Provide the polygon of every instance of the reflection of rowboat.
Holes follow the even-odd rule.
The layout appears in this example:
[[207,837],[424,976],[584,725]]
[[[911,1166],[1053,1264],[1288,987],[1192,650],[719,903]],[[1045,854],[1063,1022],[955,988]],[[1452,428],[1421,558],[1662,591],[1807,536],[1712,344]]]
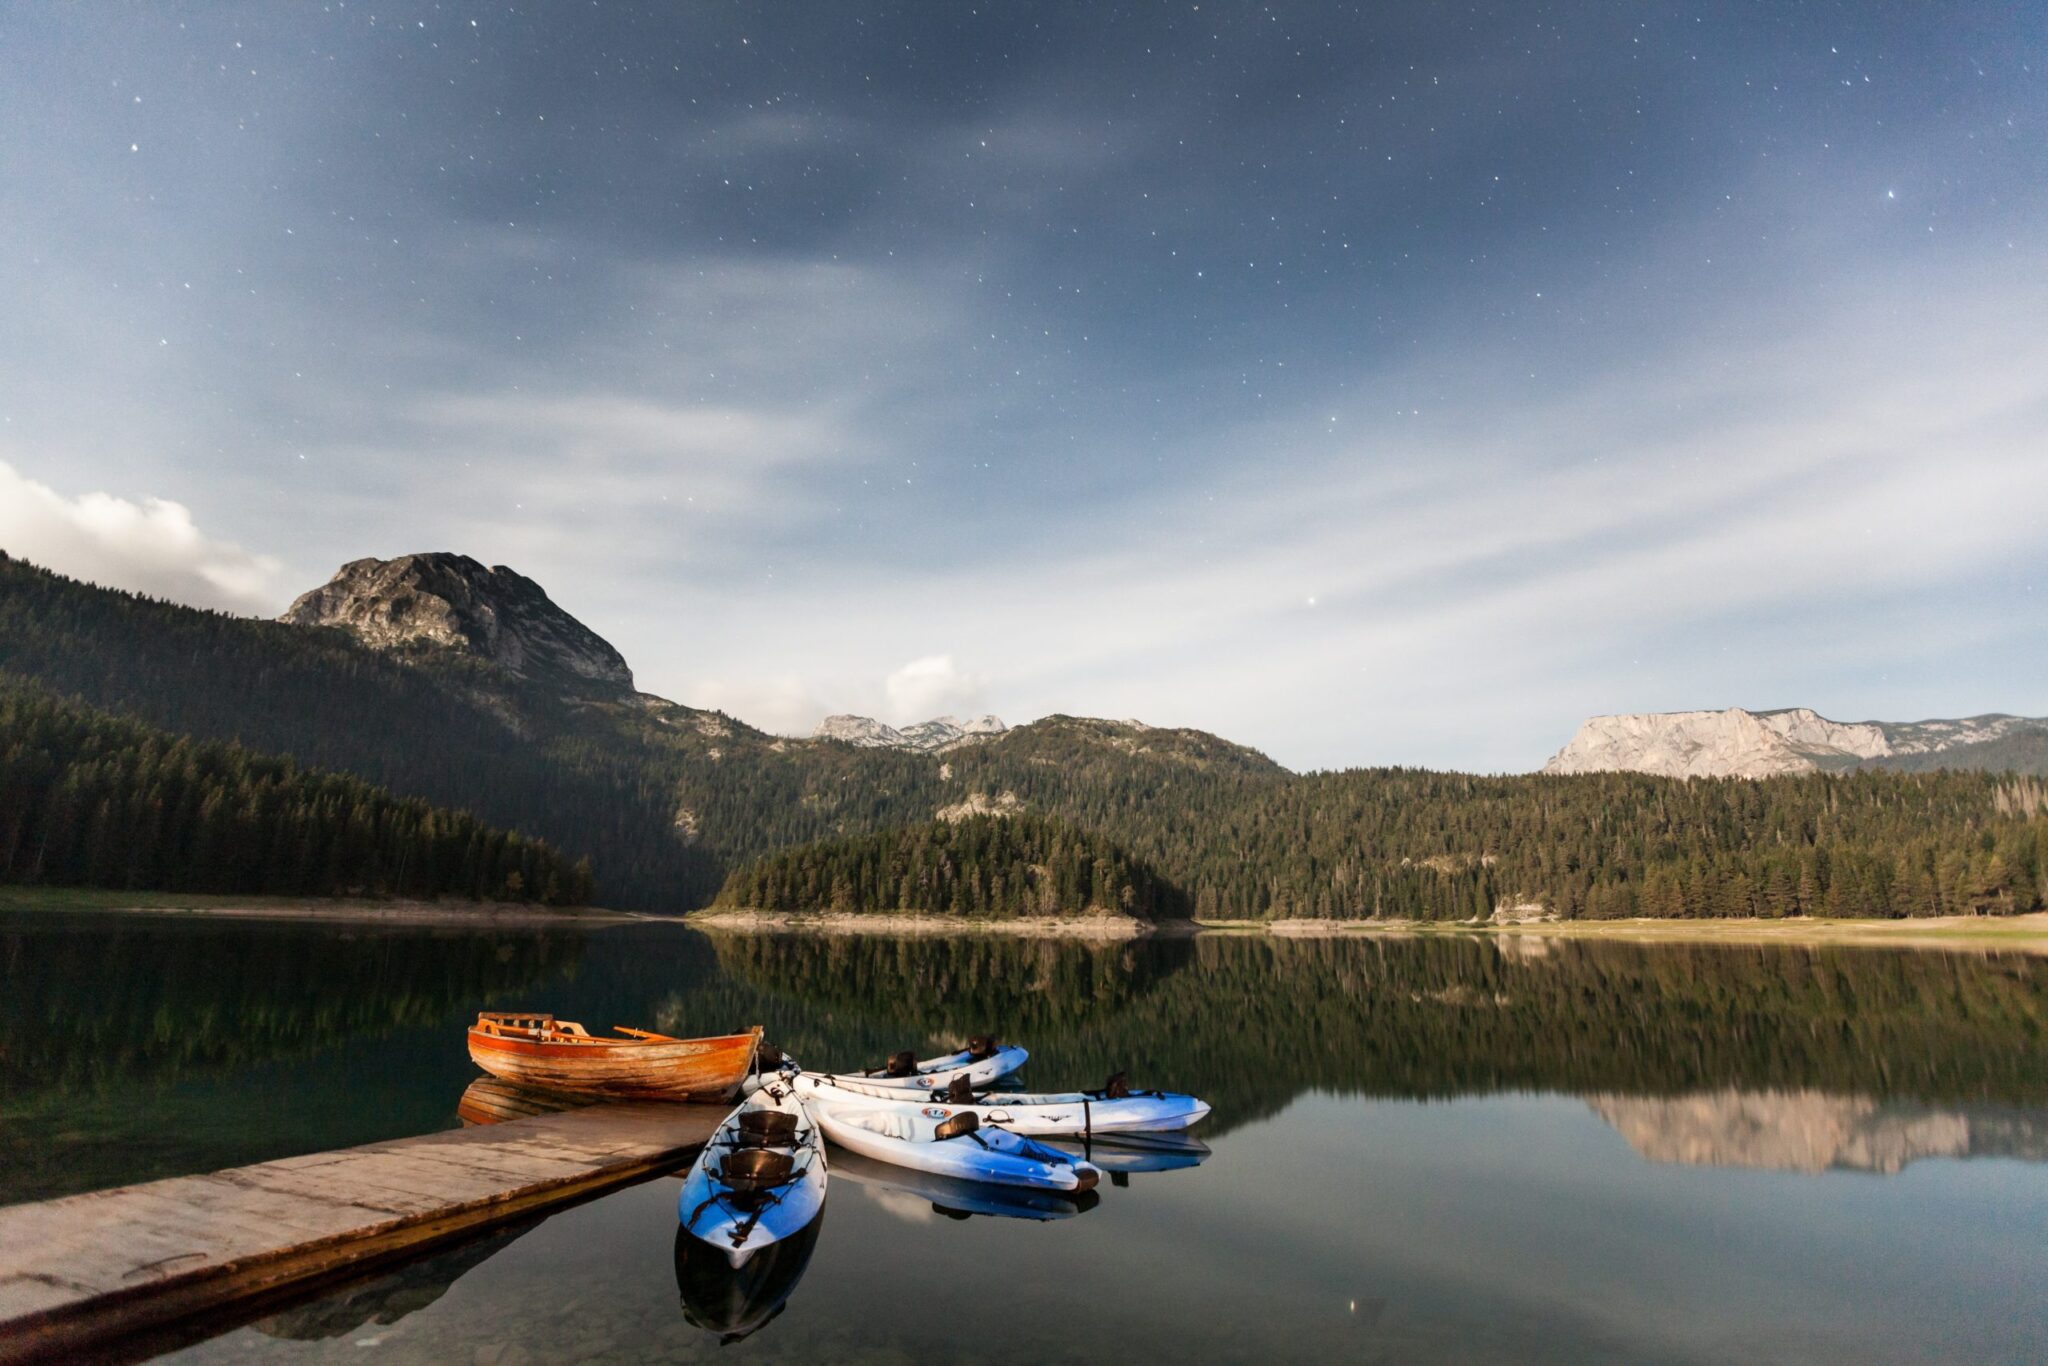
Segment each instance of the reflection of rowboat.
[[471,1060],[494,1076],[523,1085],[582,1094],[634,1098],[712,1101],[728,1098],[746,1073],[762,1032],[758,1025],[745,1034],[695,1039],[682,1039],[616,1026],[617,1038],[591,1036],[582,1025],[545,1014],[484,1012],[467,1033]]
[[457,1102],[457,1116],[465,1126],[480,1126],[586,1107],[594,1102],[591,1096],[541,1090],[490,1077],[480,1077],[471,1081]]

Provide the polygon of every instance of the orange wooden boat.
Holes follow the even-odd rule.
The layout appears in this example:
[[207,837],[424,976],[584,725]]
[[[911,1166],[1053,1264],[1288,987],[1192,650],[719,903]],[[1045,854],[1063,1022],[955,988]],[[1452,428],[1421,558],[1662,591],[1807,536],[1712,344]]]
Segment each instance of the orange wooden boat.
[[716,1101],[728,1100],[748,1070],[763,1032],[761,1025],[736,1035],[685,1040],[625,1027],[614,1027],[619,1038],[592,1036],[579,1024],[536,1013],[482,1012],[467,1034],[471,1060],[491,1075],[522,1085],[556,1091],[627,1098]]

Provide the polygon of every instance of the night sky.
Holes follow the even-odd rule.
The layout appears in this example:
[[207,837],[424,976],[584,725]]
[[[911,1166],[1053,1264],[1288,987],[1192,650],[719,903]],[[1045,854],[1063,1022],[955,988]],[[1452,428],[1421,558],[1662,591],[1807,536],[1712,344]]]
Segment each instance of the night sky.
[[272,613],[350,558],[448,548],[523,570],[628,655],[644,688],[792,732],[843,709],[905,722],[943,711],[1127,716],[1218,731],[1293,764],[1533,768],[1591,712],[1810,705],[1842,720],[2048,709],[2048,8],[2020,3],[1046,5],[14,4],[0,13],[0,546],[70,573],[236,611]]

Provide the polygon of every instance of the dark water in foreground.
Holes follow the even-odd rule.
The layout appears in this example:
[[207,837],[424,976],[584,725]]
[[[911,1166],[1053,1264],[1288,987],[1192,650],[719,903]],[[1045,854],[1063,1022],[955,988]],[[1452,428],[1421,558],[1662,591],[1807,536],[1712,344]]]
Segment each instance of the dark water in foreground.
[[1130,1171],[1083,1208],[1056,1204],[1045,1221],[980,1213],[977,1192],[921,1188],[886,1168],[836,1161],[822,1228],[781,1313],[732,1346],[700,1322],[747,1323],[774,1305],[777,1286],[748,1311],[676,1257],[674,1180],[657,1180],[289,1309],[180,1353],[193,1360],[549,1362],[571,1360],[1081,1361],[1452,1360],[2047,1360],[2048,962],[2024,958],[1848,949],[1220,938],[1101,947],[1068,942],[710,937],[668,926],[489,932],[19,913],[0,917],[0,1201],[29,1199],[450,1126],[470,1068],[460,1030],[478,1007],[540,1006],[583,1021],[709,1033],[756,1022],[807,1062],[849,1066],[990,1027],[1033,1048],[1032,1086],[1094,1085],[1115,1066],[1212,1100],[1202,1153],[1122,1155]]

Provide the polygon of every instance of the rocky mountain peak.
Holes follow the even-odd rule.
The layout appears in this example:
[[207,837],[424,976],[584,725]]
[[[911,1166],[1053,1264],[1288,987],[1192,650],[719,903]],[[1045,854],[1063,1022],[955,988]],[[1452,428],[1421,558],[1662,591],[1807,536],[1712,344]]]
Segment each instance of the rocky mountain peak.
[[345,564],[329,582],[299,597],[279,620],[290,624],[341,627],[375,649],[393,649],[424,643],[479,656],[520,677],[546,675],[573,678],[629,691],[634,686],[630,668],[616,649],[552,601],[537,583],[505,566],[487,567],[466,555],[438,552],[406,555],[388,560],[365,558]]
[[935,752],[1004,734],[1008,727],[992,714],[963,720],[950,716],[935,718],[898,729],[872,718],[849,714],[839,714],[826,717],[813,733],[813,738],[838,740],[865,748],[897,748],[923,752]]

